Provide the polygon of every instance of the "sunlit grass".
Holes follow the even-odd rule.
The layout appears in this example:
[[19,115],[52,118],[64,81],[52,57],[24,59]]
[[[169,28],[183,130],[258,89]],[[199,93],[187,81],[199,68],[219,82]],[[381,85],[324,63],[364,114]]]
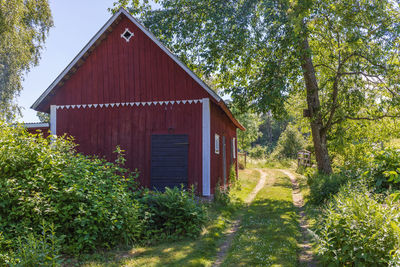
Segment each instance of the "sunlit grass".
[[289,159],[285,159],[279,160],[270,158],[260,159],[254,159],[248,158],[247,164],[246,167],[249,168],[267,168],[280,169],[295,168],[296,162],[295,160]]
[[229,251],[223,266],[297,266],[297,241],[301,237],[296,211],[292,203],[292,193],[290,180],[277,170],[268,170],[268,178],[267,185],[257,194],[256,198],[245,212],[242,220],[242,224]]

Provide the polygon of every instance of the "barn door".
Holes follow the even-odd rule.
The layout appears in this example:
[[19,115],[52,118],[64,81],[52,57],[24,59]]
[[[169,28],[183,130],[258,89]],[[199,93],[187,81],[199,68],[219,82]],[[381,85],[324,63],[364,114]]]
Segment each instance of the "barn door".
[[226,187],[227,183],[227,170],[226,165],[227,167],[226,160],[226,139],[224,135],[222,138],[222,149],[223,171],[223,177],[224,187]]
[[152,135],[151,140],[151,188],[164,191],[166,186],[172,188],[176,186],[180,187],[182,183],[186,189],[187,188],[188,182],[188,149],[189,145],[188,140],[188,135]]

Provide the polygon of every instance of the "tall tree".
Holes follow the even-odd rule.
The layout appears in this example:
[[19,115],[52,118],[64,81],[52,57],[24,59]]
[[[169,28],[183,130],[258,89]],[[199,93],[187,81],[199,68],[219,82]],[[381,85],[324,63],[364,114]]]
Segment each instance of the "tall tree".
[[0,0],[0,118],[9,119],[19,109],[15,102],[15,97],[18,96],[22,88],[21,83],[24,75],[32,66],[37,65],[43,45],[48,33],[49,29],[53,26],[53,22],[49,5],[48,0]]
[[235,116],[246,129],[246,131],[239,131],[237,135],[238,149],[248,151],[251,147],[253,142],[254,142],[259,138],[262,136],[262,132],[260,130],[260,124],[262,123],[261,116],[257,114],[249,112],[245,112],[247,113],[240,113]]
[[235,101],[244,107],[249,106],[260,111],[271,111],[277,114],[282,112],[286,100],[291,94],[303,91],[306,99],[318,169],[322,172],[328,173],[332,172],[327,143],[327,135],[334,125],[349,120],[376,120],[386,117],[398,116],[396,105],[399,103],[400,68],[399,52],[400,16],[398,1],[388,0],[193,0],[157,0],[153,1],[119,0],[113,7],[125,6],[129,8],[130,12],[135,15],[156,35],[165,43],[188,65],[204,75],[211,75],[218,80],[219,86],[232,94]]

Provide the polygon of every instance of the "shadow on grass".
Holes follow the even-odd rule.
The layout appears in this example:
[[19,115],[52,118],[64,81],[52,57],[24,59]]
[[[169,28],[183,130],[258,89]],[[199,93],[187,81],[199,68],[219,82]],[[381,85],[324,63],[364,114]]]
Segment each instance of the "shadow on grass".
[[240,229],[236,237],[225,261],[223,266],[267,266],[277,264],[284,266],[296,266],[298,262],[297,257],[298,248],[297,241],[301,238],[301,234],[299,230],[298,216],[292,203],[290,181],[289,184],[287,178],[278,178],[275,184],[271,187],[262,190],[255,201],[250,206],[244,215]]

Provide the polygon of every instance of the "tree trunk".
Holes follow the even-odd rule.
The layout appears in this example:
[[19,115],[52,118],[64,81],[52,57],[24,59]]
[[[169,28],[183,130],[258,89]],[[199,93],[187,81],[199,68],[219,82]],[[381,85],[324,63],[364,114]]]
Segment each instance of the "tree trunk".
[[311,57],[310,50],[307,38],[305,36],[301,47],[302,51],[302,61],[301,65],[305,82],[308,108],[311,116],[310,121],[315,152],[318,169],[320,172],[328,174],[332,173],[332,169],[327,147],[326,131],[324,129],[320,107],[320,103],[318,91],[318,87],[317,80],[315,75],[315,71]]

